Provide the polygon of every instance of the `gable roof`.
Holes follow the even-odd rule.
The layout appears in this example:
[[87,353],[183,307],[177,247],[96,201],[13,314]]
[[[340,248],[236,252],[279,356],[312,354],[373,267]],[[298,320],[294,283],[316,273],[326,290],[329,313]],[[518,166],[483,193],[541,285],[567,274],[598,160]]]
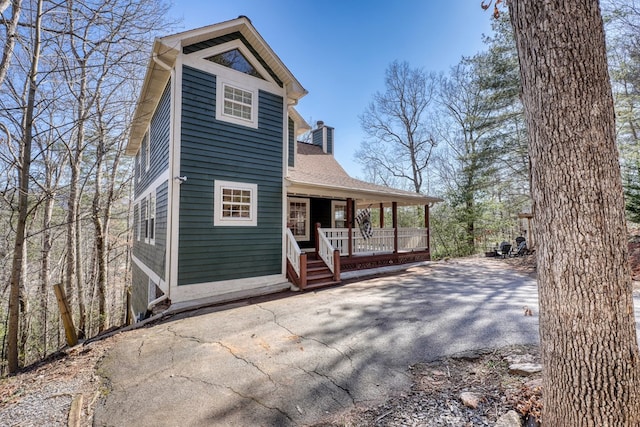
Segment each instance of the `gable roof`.
[[388,206],[393,202],[397,202],[399,206],[406,205],[424,205],[442,201],[442,199],[371,183],[353,178],[349,175],[335,159],[333,155],[324,153],[321,147],[306,143],[298,142],[295,167],[289,168],[287,179],[289,183],[288,192],[303,195],[322,197],[356,198],[359,206],[382,203]]
[[291,105],[295,105],[297,101],[308,93],[300,83],[265,41],[252,24],[249,18],[241,16],[235,19],[159,38],[154,41],[150,60],[148,64],[140,96],[135,110],[128,144],[126,148],[126,154],[133,155],[138,151],[147,126],[170,77],[178,56],[185,47],[233,33],[239,33],[250,45],[273,72],[286,89]]

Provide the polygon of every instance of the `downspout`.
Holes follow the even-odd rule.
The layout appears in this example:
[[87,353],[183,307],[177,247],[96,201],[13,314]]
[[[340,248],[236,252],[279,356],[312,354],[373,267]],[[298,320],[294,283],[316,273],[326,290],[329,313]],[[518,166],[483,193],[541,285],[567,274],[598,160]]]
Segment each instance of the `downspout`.
[[165,294],[160,297],[148,303],[147,310],[150,311],[158,304],[168,299],[169,298],[169,294]]
[[173,77],[173,68],[168,65],[162,61],[160,59],[157,53],[153,53],[152,58],[153,61],[163,69],[167,71],[171,72],[171,76]]

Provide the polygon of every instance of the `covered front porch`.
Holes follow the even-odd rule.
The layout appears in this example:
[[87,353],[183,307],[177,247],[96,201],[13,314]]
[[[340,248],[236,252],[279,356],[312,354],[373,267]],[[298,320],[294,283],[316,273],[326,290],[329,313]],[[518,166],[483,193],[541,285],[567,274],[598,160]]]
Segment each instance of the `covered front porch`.
[[[341,283],[341,272],[372,269],[394,265],[430,260],[429,210],[433,200],[426,204],[415,205],[416,200],[390,201],[374,201],[370,199],[345,199],[325,198],[320,202],[317,197],[310,197],[307,203],[300,193],[289,197],[287,240],[287,275],[289,280],[301,289],[309,289]],[[330,217],[312,209],[315,206],[330,205],[332,206]],[[411,222],[406,218],[400,222],[401,211],[411,211]],[[425,196],[410,194],[419,197],[424,201]],[[308,223],[310,230],[305,231]],[[316,221],[310,224],[312,218]]]
[[[333,138],[324,138],[331,134],[324,125],[314,132],[314,144],[298,142],[295,146],[295,163],[289,165],[286,178],[287,204],[286,250],[287,254],[287,278],[301,289],[340,284],[342,271],[362,270],[430,259],[429,208],[440,199],[413,192],[370,183],[350,177],[332,156]],[[315,141],[315,136],[323,136]]]

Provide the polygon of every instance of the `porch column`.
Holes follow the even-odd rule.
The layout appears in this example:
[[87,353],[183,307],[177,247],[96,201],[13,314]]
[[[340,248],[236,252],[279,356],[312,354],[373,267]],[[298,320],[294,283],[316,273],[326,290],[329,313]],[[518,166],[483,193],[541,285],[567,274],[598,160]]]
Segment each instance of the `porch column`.
[[398,253],[398,223],[397,206],[397,202],[392,202],[392,224],[394,231],[394,253]]
[[380,211],[379,216],[380,228],[384,228],[384,203],[380,203]]
[[347,197],[347,203],[346,208],[348,231],[348,256],[352,258],[353,250],[353,246],[352,229],[354,216],[353,207],[353,199]]
[[319,252],[319,233],[318,229],[321,228],[321,223],[317,222],[319,223],[315,223],[314,229],[315,245],[315,253],[318,254]]

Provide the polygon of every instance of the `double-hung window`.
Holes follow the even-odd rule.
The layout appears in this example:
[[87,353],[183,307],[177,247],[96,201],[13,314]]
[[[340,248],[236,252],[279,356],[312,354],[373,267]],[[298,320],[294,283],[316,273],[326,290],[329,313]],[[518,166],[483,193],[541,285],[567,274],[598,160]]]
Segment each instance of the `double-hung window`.
[[223,110],[224,114],[230,116],[249,121],[252,120],[252,92],[247,91],[225,84],[224,87],[224,103]]
[[141,237],[141,203],[138,203],[134,205],[134,235],[136,240],[139,241]]
[[149,233],[148,231],[149,239],[149,244],[155,244],[155,229],[156,207],[156,196],[155,191],[150,194],[149,199]]
[[332,224],[334,228],[347,228],[347,221],[346,202],[342,201],[337,201],[333,200],[332,203],[333,220],[333,224]]
[[214,226],[257,226],[257,210],[258,188],[256,184],[216,180],[214,187]]
[[140,205],[141,217],[140,226],[141,230],[141,234],[143,235],[145,243],[148,243],[149,221],[149,202],[148,198],[143,198]]
[[216,119],[254,128],[258,128],[257,117],[257,94],[255,90],[250,90],[225,81],[220,77],[217,89]]
[[155,242],[155,228],[156,206],[156,198],[155,191],[146,196],[143,200],[144,204],[141,208],[142,213],[143,217],[141,222],[144,232],[144,239],[145,243],[154,244]]

